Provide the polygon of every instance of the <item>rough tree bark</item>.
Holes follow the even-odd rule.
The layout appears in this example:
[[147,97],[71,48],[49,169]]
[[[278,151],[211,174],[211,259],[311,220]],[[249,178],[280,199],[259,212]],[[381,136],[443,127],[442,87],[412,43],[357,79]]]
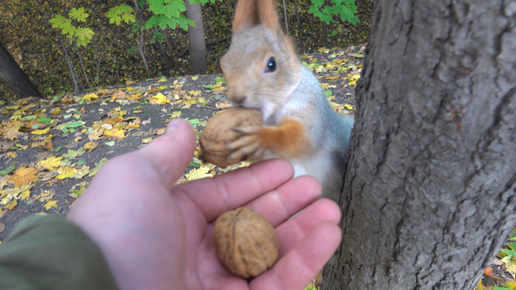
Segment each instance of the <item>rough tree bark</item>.
[[186,14],[188,18],[194,21],[196,27],[190,26],[188,28],[189,50],[190,58],[190,74],[206,74],[206,50],[204,30],[202,14],[202,9],[200,1],[196,5],[191,4],[189,0],[185,0],[186,8]]
[[12,56],[0,41],[0,76],[8,85],[14,94],[19,98],[26,98],[31,96],[33,97],[44,98],[34,84],[26,74],[19,66]]
[[473,289],[484,269],[492,260],[516,222],[516,52],[516,0],[382,0],[376,4],[364,68],[357,90],[357,111],[343,193],[341,198],[343,239],[342,244],[324,271],[323,289]]

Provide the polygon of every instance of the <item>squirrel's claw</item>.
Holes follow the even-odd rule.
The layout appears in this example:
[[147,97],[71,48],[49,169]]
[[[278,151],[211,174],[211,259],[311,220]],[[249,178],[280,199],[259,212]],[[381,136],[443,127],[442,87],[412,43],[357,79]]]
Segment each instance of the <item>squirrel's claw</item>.
[[255,134],[259,133],[261,131],[262,127],[260,126],[240,126],[242,127],[237,127],[233,128],[233,132],[234,131],[248,135]]
[[226,158],[229,160],[255,160],[261,158],[265,150],[261,148],[259,135],[256,135],[263,129],[259,126],[246,126],[242,127],[237,127],[232,130],[245,134],[243,136],[229,144],[225,149],[230,151],[234,151]]

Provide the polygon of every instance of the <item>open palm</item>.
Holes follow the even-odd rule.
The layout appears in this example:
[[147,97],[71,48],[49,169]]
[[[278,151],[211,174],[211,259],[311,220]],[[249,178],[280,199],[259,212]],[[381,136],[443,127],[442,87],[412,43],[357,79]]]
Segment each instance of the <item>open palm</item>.
[[[190,161],[194,150],[195,138],[189,123],[181,120],[170,123],[167,133],[138,151],[115,158],[104,165],[86,191],[72,208],[68,218],[84,230],[100,247],[121,289],[289,289],[303,289],[330,257],[340,241],[340,230],[337,225],[340,218],[340,212],[336,204],[326,199],[317,200],[321,192],[320,186],[315,179],[306,176],[292,179],[293,170],[290,164],[283,160],[269,160],[222,175],[174,186],[174,182],[179,178]],[[243,205],[248,206],[263,214],[275,228],[280,241],[280,258],[273,267],[258,277],[249,281],[235,276],[226,270],[217,259],[213,239],[213,222],[221,213]],[[299,210],[303,211],[291,219]]]

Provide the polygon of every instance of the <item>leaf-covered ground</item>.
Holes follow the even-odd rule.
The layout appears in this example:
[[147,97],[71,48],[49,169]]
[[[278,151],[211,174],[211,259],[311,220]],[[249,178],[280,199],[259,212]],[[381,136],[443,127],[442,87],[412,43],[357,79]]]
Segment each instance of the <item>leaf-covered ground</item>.
[[[225,97],[225,85],[221,75],[207,75],[154,79],[112,87],[82,94],[72,94],[40,100],[34,98],[5,103],[0,102],[0,235],[0,243],[6,239],[19,221],[27,216],[53,214],[65,215],[90,182],[103,163],[119,155],[136,150],[164,133],[166,124],[174,118],[188,119],[198,134],[213,114],[230,106]],[[306,55],[301,58],[317,76],[331,105],[340,113],[353,115],[355,106],[355,84],[360,75],[364,46],[329,51],[324,49],[312,55]],[[511,290],[516,290],[516,261],[516,242],[488,267],[477,289],[500,289],[495,287],[504,287]],[[246,165],[240,164],[224,169],[202,162],[195,156],[178,183],[214,175]]]

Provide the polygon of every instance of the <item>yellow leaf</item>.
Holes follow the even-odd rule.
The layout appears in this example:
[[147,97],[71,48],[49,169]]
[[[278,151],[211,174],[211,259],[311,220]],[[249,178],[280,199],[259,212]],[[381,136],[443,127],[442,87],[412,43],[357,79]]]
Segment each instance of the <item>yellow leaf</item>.
[[515,280],[516,278],[516,261],[509,256],[507,256],[501,259],[501,261],[505,263],[506,269],[506,271],[512,275]]
[[53,200],[52,201],[48,201],[44,206],[46,210],[49,210],[51,208],[57,207],[57,201]]
[[43,142],[46,143],[50,143],[52,142],[53,134],[52,136],[51,134],[47,136]]
[[203,97],[199,97],[201,98],[198,98],[199,103],[204,106],[208,105],[207,104],[207,102],[205,98]]
[[40,166],[48,170],[53,171],[54,171],[61,166],[63,157],[57,157],[53,156],[43,160],[39,161]]
[[181,115],[181,111],[174,111],[173,113],[172,111],[171,117],[172,119],[177,118],[179,118]]
[[83,165],[83,167],[79,169],[74,171],[73,175],[71,177],[73,178],[80,179],[87,175],[90,171],[89,167],[85,165]]
[[[505,288],[509,288],[511,290],[516,290],[516,282],[512,281],[508,282],[504,285]],[[480,290],[482,290],[481,287]]]
[[12,158],[16,158],[17,157],[17,153],[13,152],[8,152],[7,155],[8,156]]
[[41,135],[46,134],[49,132],[50,128],[45,128],[47,129],[35,130],[30,133],[37,135]]
[[60,174],[56,176],[57,179],[62,180],[66,178],[68,178],[72,177],[75,173],[76,170],[67,166],[61,167],[58,171]]
[[345,104],[344,106],[347,110],[352,111],[356,111],[356,108],[348,104]]
[[143,94],[139,93],[134,94],[128,95],[126,97],[127,100],[138,100],[141,96]]
[[18,138],[19,135],[23,135],[23,133],[19,132],[20,127],[21,129],[21,125],[22,124],[18,125],[19,122],[15,123],[17,124],[12,124],[15,122],[10,122],[12,123],[8,123],[7,126],[4,127],[3,126],[1,131],[6,138],[12,140]]
[[483,290],[482,282],[482,278],[478,283],[474,290]]
[[61,112],[61,108],[53,108],[52,110],[51,108],[50,114],[55,116],[56,115],[60,114]]
[[94,93],[89,94],[85,95],[81,98],[86,101],[91,101],[92,99],[96,99],[99,97]]
[[27,191],[23,191],[19,197],[19,199],[26,200],[28,200],[30,196],[30,190],[25,190]]
[[141,140],[143,144],[151,143],[150,142],[154,139],[151,137],[147,137],[149,138],[144,138]]
[[103,134],[104,133],[104,129],[101,127],[95,129],[88,135],[88,139],[91,140],[99,140]]
[[211,169],[211,167],[207,166],[203,167],[201,167],[197,169],[193,169],[185,175],[185,178],[189,181],[190,181],[207,177],[213,177],[213,175],[208,173]]
[[112,130],[104,130],[103,135],[110,137],[118,138],[119,139],[123,139],[126,137],[125,134],[126,130],[121,130],[113,128]]
[[166,96],[161,93],[157,93],[159,94],[153,95],[151,100],[150,103],[153,104],[163,104],[170,103],[170,101]]
[[98,144],[94,142],[88,142],[82,147],[85,149],[89,150],[90,153],[93,149],[94,149],[98,147]]
[[194,96],[196,96],[202,93],[201,92],[200,90],[191,90],[189,91],[188,92],[188,93]]
[[9,210],[12,210],[17,204],[17,200],[13,199],[15,200],[13,200],[3,207]]
[[35,185],[26,185],[28,184],[24,185],[20,188],[10,188],[5,190],[1,192],[2,199],[0,202],[0,204],[5,204],[9,203],[12,199],[16,199],[21,194],[25,194],[31,190],[31,188]]
[[15,171],[17,172],[10,177],[10,181],[13,182],[15,187],[19,188],[23,185],[29,184],[31,182],[37,182],[39,178],[35,175],[39,172],[33,167],[31,167],[27,168],[23,167]]
[[55,194],[56,193],[50,190],[43,190],[39,196],[39,200],[43,202],[43,201],[47,201],[47,202],[51,200]]

